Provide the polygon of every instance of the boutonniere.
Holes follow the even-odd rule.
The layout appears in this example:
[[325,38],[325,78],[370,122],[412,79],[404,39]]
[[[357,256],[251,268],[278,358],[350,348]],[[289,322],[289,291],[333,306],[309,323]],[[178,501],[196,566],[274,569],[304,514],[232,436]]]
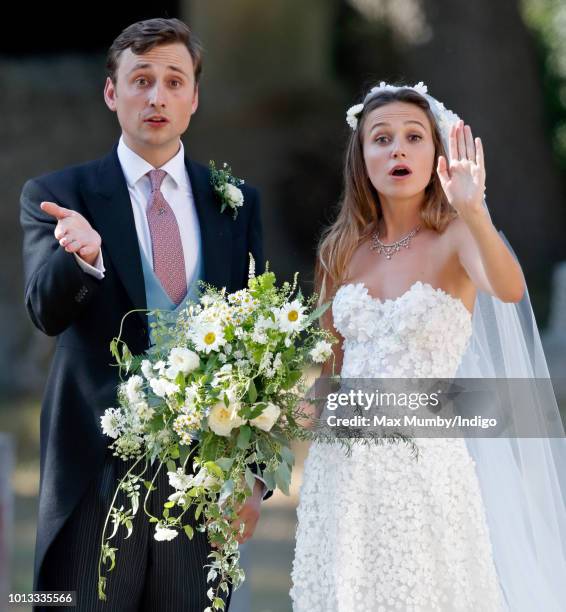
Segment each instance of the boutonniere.
[[210,182],[221,203],[221,213],[228,207],[233,210],[233,220],[237,217],[237,209],[243,205],[244,201],[244,196],[239,186],[244,184],[244,180],[234,177],[232,174],[230,166],[224,163],[222,169],[217,169],[214,161],[210,160],[209,165],[211,176]]

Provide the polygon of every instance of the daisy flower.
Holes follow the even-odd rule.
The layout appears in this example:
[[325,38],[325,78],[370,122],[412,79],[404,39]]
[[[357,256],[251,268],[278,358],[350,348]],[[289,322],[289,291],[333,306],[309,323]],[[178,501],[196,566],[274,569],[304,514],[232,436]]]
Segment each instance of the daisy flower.
[[299,300],[295,300],[292,302],[286,304],[276,312],[276,317],[279,328],[285,332],[291,332],[300,331],[304,318],[304,307]]
[[191,339],[194,343],[197,351],[208,353],[212,351],[218,351],[226,342],[220,322],[211,321],[211,322],[204,321],[195,327],[191,334]]

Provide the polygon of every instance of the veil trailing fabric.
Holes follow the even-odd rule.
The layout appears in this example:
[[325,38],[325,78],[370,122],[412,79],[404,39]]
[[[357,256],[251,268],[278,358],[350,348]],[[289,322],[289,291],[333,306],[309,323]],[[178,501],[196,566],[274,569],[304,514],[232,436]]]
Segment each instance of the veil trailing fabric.
[[[520,303],[505,303],[490,294],[478,291],[472,318],[472,336],[455,378],[485,379],[487,387],[490,379],[525,379],[526,385],[519,388],[529,395],[520,402],[529,411],[506,410],[504,432],[492,438],[466,437],[466,443],[475,464],[485,509],[495,563],[508,610],[512,612],[564,612],[566,608],[566,437],[527,289]],[[422,82],[412,87],[399,87],[382,83],[369,92],[362,104],[350,109],[347,119],[354,130],[357,124],[355,116],[372,97],[386,90],[413,89],[426,98],[439,127],[447,155],[450,126],[460,118],[430,95]],[[497,407],[482,406],[483,413],[497,412]],[[499,232],[512,252],[510,245],[503,234]]]
[[[530,383],[520,389],[529,392],[528,400],[520,403],[529,406],[531,413],[524,419],[524,415],[507,414],[506,431],[511,435],[488,438],[466,438],[466,443],[475,463],[488,523],[496,567],[509,610],[513,612],[566,611],[566,441],[539,334],[527,291],[518,304],[505,303],[486,293],[478,292],[472,320],[472,337],[457,374],[457,378],[529,379]],[[521,437],[517,432],[524,433],[527,428],[533,436]]]

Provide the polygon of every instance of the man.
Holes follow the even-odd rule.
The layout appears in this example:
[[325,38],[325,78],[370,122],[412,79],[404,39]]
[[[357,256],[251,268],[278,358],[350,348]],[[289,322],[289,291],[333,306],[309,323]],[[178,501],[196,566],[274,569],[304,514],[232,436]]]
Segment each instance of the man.
[[[125,473],[125,463],[111,455],[100,427],[100,417],[108,406],[117,406],[118,372],[109,353],[109,343],[118,333],[123,316],[132,309],[181,308],[198,278],[233,292],[247,285],[248,252],[252,252],[261,273],[263,265],[259,196],[253,188],[243,186],[244,202],[235,220],[228,211],[223,213],[210,183],[209,169],[185,158],[181,138],[198,106],[198,84],[201,71],[201,49],[188,27],[177,19],[154,19],[132,24],[119,35],[108,52],[105,104],[117,115],[122,131],[120,140],[106,157],[27,181],[21,194],[21,222],[24,234],[25,305],[34,324],[45,333],[58,338],[45,392],[41,416],[41,479],[34,579],[34,590],[77,590],[77,610],[180,610],[200,612],[208,605],[205,563],[210,549],[205,535],[196,532],[193,541],[179,536],[170,542],[156,542],[145,516],[137,517],[133,536],[118,543],[117,566],[107,577],[107,602],[98,601],[97,578],[102,527],[118,478]],[[125,318],[122,335],[133,354],[145,352],[151,340],[145,313],[135,313]],[[258,479],[253,495],[241,510],[239,520],[246,524],[243,542],[253,534],[265,485]],[[167,478],[162,469],[154,514],[166,496]]]

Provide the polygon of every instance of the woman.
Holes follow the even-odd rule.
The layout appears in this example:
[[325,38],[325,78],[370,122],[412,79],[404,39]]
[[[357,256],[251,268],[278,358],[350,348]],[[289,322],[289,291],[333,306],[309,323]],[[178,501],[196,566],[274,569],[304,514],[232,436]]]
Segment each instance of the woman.
[[[382,83],[346,114],[352,130],[345,162],[345,193],[337,219],[322,239],[317,258],[317,282],[321,300],[334,300],[322,321],[339,338],[332,361],[324,365],[323,374],[340,373],[343,378],[429,377],[450,379],[456,375],[475,337],[477,294],[489,296],[504,307],[521,301],[527,289],[520,266],[491,221],[484,201],[485,173],[481,140],[472,136],[471,129],[426,92],[426,86],[396,87]],[[306,462],[301,496],[291,595],[295,611],[483,610],[564,610],[554,584],[547,584],[543,575],[533,587],[530,601],[505,563],[499,563],[490,528],[502,513],[487,505],[477,463],[489,465],[496,452],[513,463],[507,447],[484,445],[471,450],[464,438],[424,438],[415,440],[420,454],[416,462],[406,445],[355,445],[349,457],[330,444],[313,443]],[[553,557],[563,570],[565,551],[558,542],[559,553]],[[546,607],[525,607],[542,601]]]

